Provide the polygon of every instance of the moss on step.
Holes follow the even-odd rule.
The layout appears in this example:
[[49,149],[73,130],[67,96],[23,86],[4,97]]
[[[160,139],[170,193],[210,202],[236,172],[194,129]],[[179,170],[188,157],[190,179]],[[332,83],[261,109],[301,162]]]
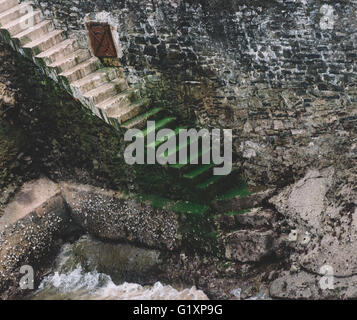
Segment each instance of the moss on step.
[[158,140],[153,142],[152,143],[147,145],[148,148],[156,148],[162,144],[166,141],[167,141],[171,138],[178,135],[181,130],[187,129],[187,127],[183,126],[181,127],[176,128],[172,134],[167,136],[163,139]]
[[244,209],[237,211],[233,212],[229,212],[225,213],[225,215],[230,216],[241,215],[247,213],[248,213],[252,210],[250,209]]
[[147,202],[154,207],[162,209],[170,210],[176,213],[191,214],[199,215],[202,217],[209,211],[210,207],[206,205],[195,203],[188,201],[174,201],[170,199],[160,196],[153,194],[138,194],[134,197],[137,202]]
[[167,198],[150,194],[137,194],[134,199],[140,203],[145,202],[156,208],[168,210],[175,212],[178,216],[179,226],[179,233],[182,239],[182,246],[186,252],[201,252],[215,254],[217,255],[221,253],[221,249],[219,245],[218,237],[219,233],[215,227],[214,220],[211,216],[209,206],[187,201],[173,201]]
[[133,107],[139,106],[140,107],[144,110],[142,111],[146,111],[146,110],[150,103],[150,100],[146,98],[141,98],[143,99],[134,99],[134,100],[130,106]]
[[199,253],[221,256],[223,253],[219,240],[219,233],[216,227],[213,219],[208,210],[204,212],[195,208],[191,208],[191,212],[179,214],[179,232],[182,237],[182,246],[186,252]]
[[211,186],[213,185],[217,182],[221,180],[227,176],[223,176],[221,175],[219,176],[213,176],[208,179],[205,181],[197,185],[196,188],[202,190],[206,190]]
[[205,164],[207,165],[203,165],[184,175],[185,178],[190,179],[192,180],[196,178],[202,174],[206,172],[215,166],[215,164]]
[[160,108],[155,108],[149,111],[131,119],[127,121],[122,124],[122,127],[126,128],[130,128],[132,125],[136,125],[135,124],[150,118],[151,117],[157,114],[163,110],[163,109],[159,107]]
[[203,217],[209,210],[209,206],[188,201],[179,201],[174,204],[174,205],[170,207],[171,210],[177,213],[191,214],[196,215]]
[[189,146],[190,144],[195,142],[199,140],[199,137],[196,137],[192,139],[191,138],[186,140],[185,142],[181,143],[177,146],[176,147],[169,150],[167,150],[162,154],[159,156],[164,157],[169,157],[180,152],[180,150],[181,150]]
[[145,129],[143,132],[144,137],[145,137],[150,133],[154,132],[163,128],[167,125],[173,122],[177,118],[171,117],[167,117],[155,122],[155,125]]
[[202,150],[192,156],[188,158],[186,163],[178,164],[174,164],[169,166],[175,169],[181,169],[188,165],[190,163],[199,159],[205,154],[209,152],[210,152],[210,150],[206,150],[204,151]]
[[162,209],[167,209],[172,201],[171,200],[157,195],[149,194],[136,194],[134,198],[136,201],[141,203],[143,202],[147,202],[155,208]]
[[236,187],[223,194],[218,196],[217,199],[218,200],[222,200],[222,201],[226,200],[230,200],[235,198],[238,197],[245,197],[251,195],[252,193],[249,189],[248,185],[242,181],[241,181],[239,185]]

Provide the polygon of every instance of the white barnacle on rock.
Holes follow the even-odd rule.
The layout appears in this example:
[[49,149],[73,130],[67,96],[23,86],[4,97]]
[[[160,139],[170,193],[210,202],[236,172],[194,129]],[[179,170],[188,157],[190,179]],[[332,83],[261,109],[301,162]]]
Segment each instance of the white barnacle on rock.
[[320,20],[320,28],[323,30],[333,30],[337,17],[334,13],[334,9],[333,6],[325,4],[320,8],[320,14],[321,12],[322,16]]

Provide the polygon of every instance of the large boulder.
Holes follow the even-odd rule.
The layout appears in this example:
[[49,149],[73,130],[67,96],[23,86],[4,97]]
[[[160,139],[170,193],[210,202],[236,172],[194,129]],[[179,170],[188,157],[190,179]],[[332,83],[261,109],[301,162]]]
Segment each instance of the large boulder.
[[318,170],[309,170],[303,179],[288,187],[270,200],[275,206],[278,211],[293,222],[302,227],[305,227],[314,232],[319,232],[321,229],[321,224],[325,211],[325,196],[331,185],[332,181],[333,169],[327,169],[321,172]]
[[[292,269],[298,272],[292,274],[288,272],[272,283],[271,292],[272,296],[282,298],[339,298],[352,298],[356,297],[357,252],[356,248],[357,240],[357,196],[356,187],[357,175],[354,169],[343,169],[339,170],[328,168],[321,170],[309,170],[305,177],[285,189],[278,195],[272,198],[271,202],[284,217],[284,226],[287,237],[291,250],[290,260],[292,264]],[[326,269],[335,281],[335,290],[322,290],[319,286],[319,279],[326,275]]]
[[343,277],[357,274],[357,267],[354,262],[357,258],[356,244],[357,240],[357,195],[352,172],[336,172],[330,168],[323,170],[311,170],[300,180],[293,185],[288,187],[271,200],[279,212],[284,215],[291,230],[291,234],[296,233],[291,239],[291,244],[296,250],[297,254],[295,258],[299,265],[312,273],[321,274],[320,269],[326,265],[332,267],[334,271],[334,275]]

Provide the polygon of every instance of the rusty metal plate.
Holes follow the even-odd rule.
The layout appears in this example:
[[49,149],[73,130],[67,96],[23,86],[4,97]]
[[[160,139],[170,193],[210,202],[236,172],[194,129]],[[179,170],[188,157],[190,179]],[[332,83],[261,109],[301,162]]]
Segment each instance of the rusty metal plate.
[[89,33],[89,36],[94,55],[98,57],[107,57],[112,58],[117,57],[117,55],[112,35],[111,30],[109,25],[104,23],[91,22],[87,24],[87,28]]

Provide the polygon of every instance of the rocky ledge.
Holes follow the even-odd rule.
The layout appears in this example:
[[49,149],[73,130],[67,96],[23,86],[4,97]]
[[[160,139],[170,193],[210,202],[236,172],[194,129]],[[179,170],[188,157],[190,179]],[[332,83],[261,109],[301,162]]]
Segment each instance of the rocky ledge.
[[156,209],[147,204],[139,204],[128,195],[87,185],[72,184],[67,182],[55,183],[45,178],[26,183],[6,207],[0,221],[0,281],[3,297],[19,294],[18,283],[20,277],[19,268],[23,265],[40,266],[46,257],[73,234],[89,233],[105,242],[109,240],[115,251],[116,243],[130,243],[150,255],[155,252],[155,268],[149,268],[151,276],[146,281],[158,280],[168,283],[185,283],[195,285],[206,292],[210,298],[227,299],[247,298],[257,295],[264,298],[303,299],[329,299],[340,298],[349,299],[357,297],[356,261],[357,211],[356,172],[352,170],[337,170],[333,168],[308,170],[305,176],[293,184],[271,194],[253,211],[233,216],[222,216],[216,220],[221,254],[191,253],[181,246],[182,235],[175,212]]

